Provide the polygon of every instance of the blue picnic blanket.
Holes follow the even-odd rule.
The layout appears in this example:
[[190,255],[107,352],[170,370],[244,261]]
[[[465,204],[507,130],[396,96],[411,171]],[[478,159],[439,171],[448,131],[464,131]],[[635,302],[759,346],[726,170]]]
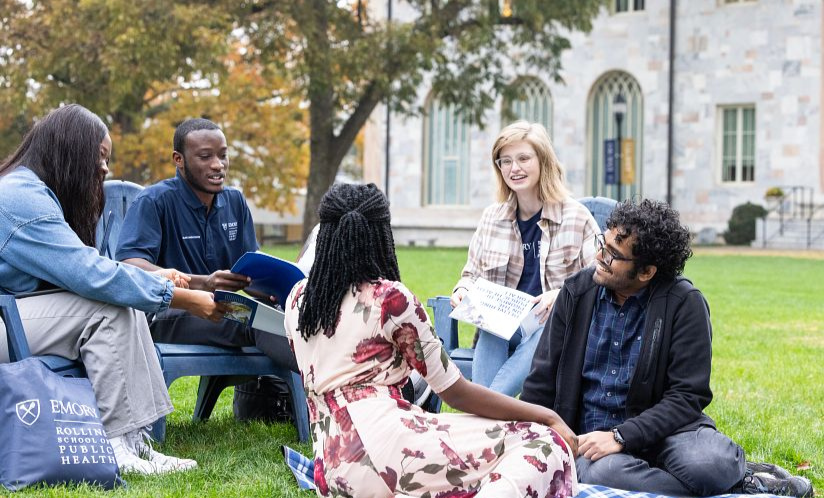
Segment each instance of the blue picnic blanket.
[[[300,453],[284,445],[282,447],[287,464],[297,480],[301,490],[314,490],[314,461]],[[674,498],[669,496],[650,493],[628,491],[597,485],[579,484],[579,493],[575,498]],[[778,498],[773,495],[765,494],[743,495],[725,494],[707,498],[733,498],[746,496],[748,498]]]

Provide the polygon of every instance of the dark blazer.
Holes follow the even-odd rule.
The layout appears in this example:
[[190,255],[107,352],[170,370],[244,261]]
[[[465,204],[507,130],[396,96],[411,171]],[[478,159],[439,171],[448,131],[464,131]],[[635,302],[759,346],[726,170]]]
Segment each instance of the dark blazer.
[[[672,434],[704,425],[714,427],[714,422],[702,412],[712,399],[710,386],[711,360],[711,326],[708,306],[702,294],[686,278],[678,277],[672,281],[651,283],[640,356],[630,382],[626,406],[625,421],[617,427],[626,442],[626,450],[632,453],[648,449]],[[589,267],[567,279],[555,303],[553,313],[539,341],[530,372],[525,381],[520,399],[554,409],[575,432],[579,432],[582,415],[582,370],[591,319],[599,288],[592,280],[594,268]]]

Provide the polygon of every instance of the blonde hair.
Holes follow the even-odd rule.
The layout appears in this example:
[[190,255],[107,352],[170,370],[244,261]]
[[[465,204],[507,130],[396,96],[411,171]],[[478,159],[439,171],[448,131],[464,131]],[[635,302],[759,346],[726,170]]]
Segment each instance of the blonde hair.
[[521,120],[513,123],[503,128],[496,139],[492,151],[492,166],[495,171],[498,185],[497,196],[499,202],[506,202],[512,194],[512,190],[506,185],[501,172],[495,163],[504,147],[522,141],[528,143],[533,149],[539,162],[539,200],[544,203],[563,201],[569,194],[568,190],[565,185],[564,170],[556,155],[545,127],[538,123],[531,123]]

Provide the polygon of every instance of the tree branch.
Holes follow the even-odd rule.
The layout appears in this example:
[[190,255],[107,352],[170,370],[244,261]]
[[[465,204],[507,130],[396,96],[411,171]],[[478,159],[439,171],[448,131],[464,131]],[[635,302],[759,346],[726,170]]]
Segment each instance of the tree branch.
[[361,128],[369,117],[376,106],[384,97],[384,92],[380,91],[376,82],[372,81],[367,87],[355,107],[355,109],[346,121],[337,136],[334,136],[330,145],[331,150],[329,159],[332,164],[339,164],[349,149]]

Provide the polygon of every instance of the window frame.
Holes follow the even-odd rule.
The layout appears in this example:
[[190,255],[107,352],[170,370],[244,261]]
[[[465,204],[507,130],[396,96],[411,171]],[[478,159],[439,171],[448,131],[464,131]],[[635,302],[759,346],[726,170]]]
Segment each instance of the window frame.
[[[757,170],[757,135],[758,125],[757,108],[755,103],[742,103],[738,104],[723,104],[717,106],[716,129],[716,137],[717,145],[716,160],[717,180],[720,185],[731,186],[739,185],[744,186],[755,185],[757,180],[756,174]],[[734,180],[725,179],[725,158],[727,157],[725,147],[725,119],[726,111],[735,110],[735,141]],[[745,110],[752,110],[752,129],[751,133],[752,137],[752,162],[751,171],[748,179],[744,179],[745,168],[744,164],[745,154],[744,148],[745,134],[745,125],[744,114]]]
[[[436,97],[431,95],[426,102],[423,123],[423,142],[421,203],[422,207],[468,207],[471,203],[470,190],[472,125],[469,121],[461,118],[460,114],[455,110],[454,104],[445,104]],[[453,194],[457,202],[445,202],[449,195],[445,189],[445,181],[441,184],[440,194],[436,200],[431,185],[432,181],[438,179],[445,180],[446,171],[444,169],[446,161],[454,161],[456,165],[456,188]],[[450,133],[439,137],[436,144],[430,137],[433,133],[433,119],[444,113],[448,113],[449,119],[444,120],[437,129],[447,129]],[[445,149],[443,145],[449,138],[451,133],[455,137],[454,150]],[[432,148],[437,146],[439,155],[438,165],[442,169],[436,172],[434,169],[436,165],[432,155],[437,152]]]
[[[501,103],[501,110],[500,115],[502,128],[506,125],[511,124],[513,116],[517,120],[522,119],[532,122],[538,122],[545,127],[551,140],[554,140],[553,134],[554,122],[554,100],[550,88],[544,81],[537,77],[530,75],[526,75],[516,78],[510,85],[514,88],[520,86],[529,87],[533,92],[526,91],[528,99],[514,101],[516,100],[503,99]],[[534,116],[530,117],[518,116],[515,108],[515,102],[536,102],[539,97],[545,99],[542,105],[545,109],[546,118],[545,121],[534,119]],[[511,112],[512,116],[507,115]]]
[[[612,14],[625,14],[636,13],[645,11],[646,4],[646,0],[614,0],[610,3]],[[623,3],[624,2],[627,4],[627,8],[624,10],[619,10],[619,2]],[[640,7],[637,5],[640,3]]]
[[[644,184],[644,156],[646,119],[645,110],[645,94],[637,79],[633,74],[623,70],[610,70],[600,75],[590,88],[586,106],[586,186],[585,191],[588,195],[608,197],[623,200],[629,197],[643,196]],[[619,90],[626,98],[627,110],[622,123],[622,139],[631,138],[635,141],[635,178],[633,184],[626,184],[619,188],[613,185],[608,186],[604,185],[604,169],[603,146],[604,140],[616,138],[614,114],[612,110],[615,95]]]

